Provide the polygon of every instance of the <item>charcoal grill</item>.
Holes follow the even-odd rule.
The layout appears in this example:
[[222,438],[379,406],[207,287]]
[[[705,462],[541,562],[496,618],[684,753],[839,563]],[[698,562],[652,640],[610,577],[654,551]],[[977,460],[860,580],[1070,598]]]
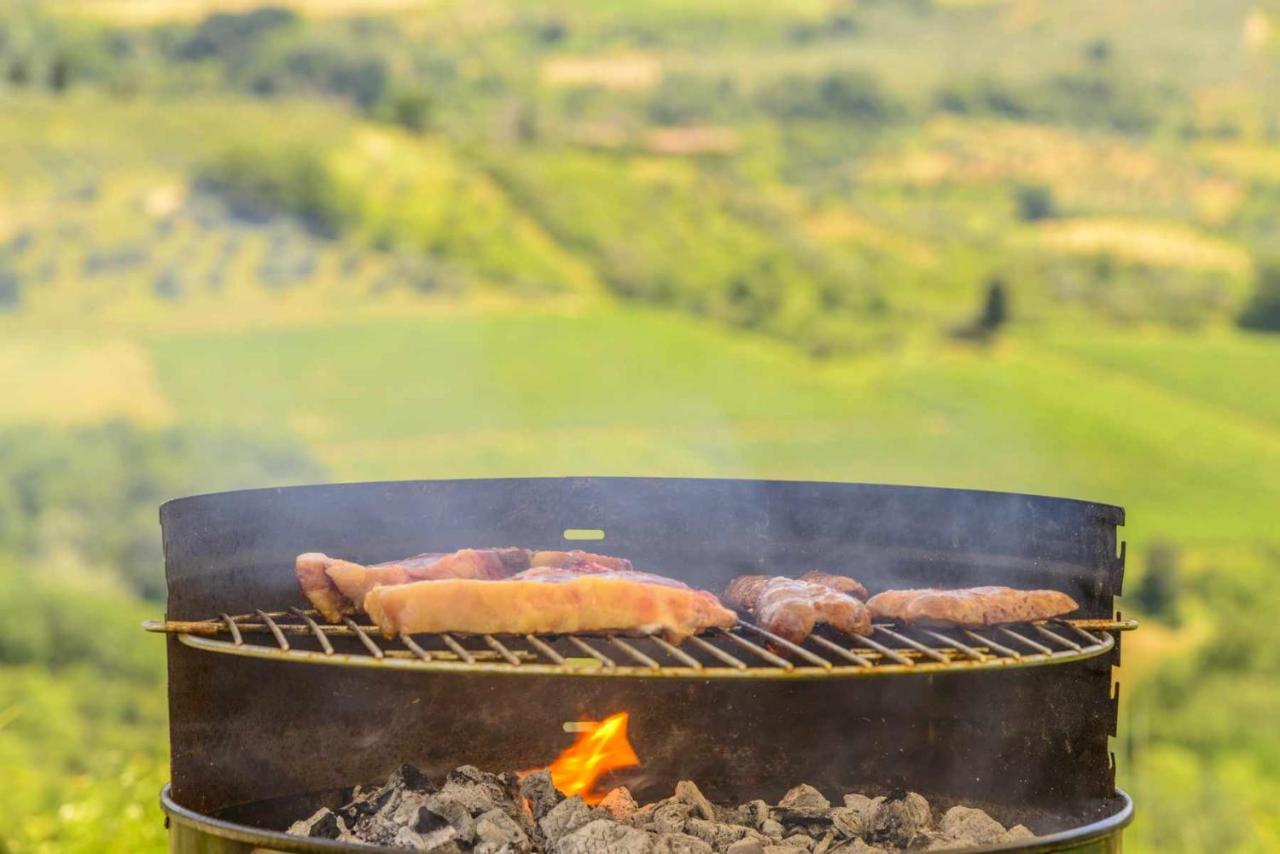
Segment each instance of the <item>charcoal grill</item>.
[[[854,484],[664,479],[572,478],[402,482],[258,490],[178,499],[161,507],[169,598],[166,619],[146,626],[168,634],[172,780],[163,797],[174,851],[359,850],[367,847],[286,837],[279,831],[352,785],[377,780],[407,760],[436,775],[465,763],[496,770],[542,766],[563,746],[562,724],[627,709],[644,774],[629,782],[640,796],[666,794],[677,779],[694,779],[713,800],[775,799],[799,781],[836,791],[886,791],[906,784],[937,802],[979,805],[1007,824],[1027,823],[1041,838],[1017,850],[1116,850],[1132,804],[1116,787],[1108,737],[1115,735],[1121,632],[1134,626],[1112,610],[1124,573],[1120,507],[1027,495]],[[292,571],[294,555],[315,549],[366,563],[478,545],[558,546],[579,529],[600,531],[598,548],[706,589],[719,590],[734,575],[755,572],[790,574],[817,567],[850,572],[872,588],[996,584],[1062,589],[1083,605],[1069,620],[967,631],[878,626],[867,639],[820,634],[797,646],[747,622],[675,645],[656,637],[414,635],[387,640],[359,620],[330,627],[306,610]]]

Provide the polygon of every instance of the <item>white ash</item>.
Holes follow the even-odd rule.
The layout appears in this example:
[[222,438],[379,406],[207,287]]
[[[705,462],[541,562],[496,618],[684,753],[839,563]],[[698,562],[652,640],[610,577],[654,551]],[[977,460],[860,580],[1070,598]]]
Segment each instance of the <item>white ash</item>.
[[626,787],[615,788],[594,808],[577,796],[567,798],[555,789],[546,770],[527,775],[492,774],[467,765],[450,772],[439,786],[411,765],[402,766],[381,786],[355,787],[348,802],[337,809],[323,808],[288,829],[293,835],[351,843],[360,842],[433,854],[855,854],[982,847],[1035,838],[1024,825],[1007,828],[981,810],[957,805],[937,816],[923,795],[905,790],[873,798],[855,792],[834,803],[813,786],[797,785],[772,806],[761,799],[738,805],[713,804],[692,781],[680,781],[669,798],[639,806]]

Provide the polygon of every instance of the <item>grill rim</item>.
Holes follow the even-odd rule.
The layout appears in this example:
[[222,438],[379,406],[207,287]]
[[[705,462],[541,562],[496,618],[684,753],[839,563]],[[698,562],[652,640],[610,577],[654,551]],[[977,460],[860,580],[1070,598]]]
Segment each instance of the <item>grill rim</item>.
[[[798,646],[743,620],[731,631],[716,630],[689,640],[703,652],[723,662],[724,667],[701,663],[687,654],[683,644],[668,644],[656,638],[635,638],[614,632],[523,636],[524,648],[510,649],[514,638],[481,634],[462,637],[482,640],[492,652],[465,648],[452,633],[406,636],[382,644],[398,642],[405,650],[384,649],[373,638],[378,629],[347,618],[342,625],[318,624],[315,612],[295,608],[290,611],[264,611],[201,621],[147,622],[142,627],[151,632],[175,634],[183,645],[203,651],[300,664],[394,669],[432,673],[480,673],[504,675],[692,679],[841,679],[954,673],[1052,665],[1095,658],[1115,648],[1115,633],[1137,629],[1136,620],[1056,620],[984,627],[980,636],[975,629],[915,629],[893,624],[874,624],[872,638],[851,637],[853,648],[818,636]],[[592,666],[572,665],[548,646],[562,638],[596,661]],[[685,662],[681,665],[660,664],[627,641],[653,639],[666,655]],[[330,644],[329,637],[358,637],[367,652],[336,652]],[[452,651],[453,660],[424,651],[420,638],[438,639]],[[285,633],[318,639],[323,651],[292,648]],[[1020,652],[990,639],[997,631],[1009,637],[1000,639],[1040,651]],[[1045,627],[1074,631],[1078,639],[1092,640],[1083,646]],[[775,645],[773,652],[743,637],[743,630]],[[273,637],[275,644],[246,642],[244,634]],[[911,634],[932,636],[939,644],[923,643]],[[628,656],[637,664],[621,664],[613,659]],[[292,615],[299,621],[280,623],[275,619]],[[736,656],[724,648],[724,643],[736,644]],[[821,654],[840,656],[845,661],[830,661]],[[528,663],[521,662],[519,653],[533,657]],[[766,664],[742,662],[752,656]]]
[[[253,827],[213,816],[206,815],[178,804],[172,796],[170,783],[165,783],[160,792],[159,802],[167,823],[176,822],[203,833],[251,845],[268,846],[277,850],[307,854],[314,852],[376,852],[388,854],[404,850],[380,846],[292,836],[284,832]],[[1121,802],[1120,808],[1113,814],[1077,827],[1022,842],[1012,842],[999,845],[945,850],[944,854],[980,854],[984,852],[1025,852],[1029,854],[1062,850],[1066,846],[1076,847],[1118,834],[1131,823],[1134,815],[1134,802],[1127,792],[1117,786],[1113,797]]]

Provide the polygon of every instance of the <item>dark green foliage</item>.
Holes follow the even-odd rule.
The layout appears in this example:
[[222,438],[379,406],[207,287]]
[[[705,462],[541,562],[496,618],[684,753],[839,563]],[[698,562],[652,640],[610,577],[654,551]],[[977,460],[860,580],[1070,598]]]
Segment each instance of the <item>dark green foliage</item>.
[[1055,216],[1055,204],[1051,188],[1044,185],[1034,184],[1022,184],[1015,187],[1015,198],[1018,216],[1021,220],[1031,222],[1047,219]]
[[1032,108],[1025,95],[1006,82],[996,78],[982,77],[968,82],[948,84],[937,92],[934,99],[937,107],[942,110],[953,113],[979,115],[990,115],[1015,119],[1028,116]]
[[1258,264],[1257,278],[1254,293],[1237,320],[1239,325],[1244,328],[1271,332],[1280,331],[1280,259],[1271,259]]
[[347,98],[363,109],[368,110],[381,102],[386,97],[390,82],[390,74],[385,61],[381,56],[360,46],[339,42],[302,40],[266,54],[245,71],[232,70],[233,76],[252,92],[263,95],[298,93],[326,94]]
[[400,91],[391,96],[388,100],[386,111],[390,121],[408,130],[419,132],[425,131],[431,126],[433,106],[432,98],[424,92],[418,91]]
[[0,311],[9,311],[18,308],[22,301],[22,283],[18,273],[5,258],[0,257]]
[[934,102],[938,109],[959,114],[1017,119],[1031,119],[1088,128],[1100,128],[1128,133],[1149,132],[1158,125],[1162,111],[1167,112],[1171,94],[1160,87],[1147,84],[1127,73],[1114,71],[1108,63],[1094,62],[1087,71],[1054,74],[1034,83],[1016,85],[996,78],[984,77],[945,85],[935,93]]
[[1000,278],[994,278],[988,282],[982,308],[977,323],[978,327],[989,332],[994,332],[1004,325],[1008,320],[1009,313],[1007,291],[1005,284]]
[[649,99],[648,116],[657,125],[672,125],[723,122],[740,117],[747,112],[749,106],[742,97],[735,82],[727,77],[713,78],[702,75],[673,75],[664,79],[662,84]]
[[759,104],[767,111],[782,118],[827,121],[842,121],[871,126],[890,122],[904,112],[901,105],[885,90],[876,76],[869,72],[853,70],[830,73],[819,77],[803,76],[790,76],[764,89],[758,97]]
[[1134,599],[1143,613],[1174,625],[1178,623],[1177,603],[1181,592],[1179,573],[1180,551],[1174,542],[1158,541],[1149,548],[1144,575],[1134,591]]
[[60,431],[12,428],[0,432],[0,552],[42,562],[57,554],[70,555],[87,565],[119,573],[135,591],[150,597],[163,596],[157,505],[171,497],[230,488],[269,485],[323,479],[323,471],[305,453],[285,443],[248,440],[239,436],[197,429],[145,431],[120,422],[108,426]]
[[173,55],[182,60],[197,60],[218,59],[230,62],[241,61],[255,50],[266,38],[298,20],[296,13],[286,8],[267,7],[243,13],[215,13],[202,20],[191,34],[176,45]]
[[294,147],[283,150],[265,151],[253,148],[233,148],[202,170],[197,179],[197,187],[223,197],[233,215],[252,221],[261,222],[280,212],[292,212],[311,230],[323,236],[335,236],[350,215],[331,179],[320,155],[308,147]]

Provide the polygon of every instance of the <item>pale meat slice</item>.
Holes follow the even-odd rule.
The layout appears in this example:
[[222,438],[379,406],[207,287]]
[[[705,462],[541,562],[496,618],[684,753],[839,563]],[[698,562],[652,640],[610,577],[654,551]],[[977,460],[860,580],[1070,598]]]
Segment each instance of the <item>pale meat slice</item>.
[[867,604],[874,618],[913,624],[953,627],[979,627],[999,624],[1041,621],[1069,613],[1078,608],[1078,603],[1065,593],[1053,590],[1020,590],[999,585],[950,590],[932,589],[886,591],[871,598]]
[[531,567],[555,567],[564,568],[593,567],[597,566],[616,571],[632,571],[634,568],[631,561],[627,559],[575,550],[567,551],[540,550],[533,553],[530,562]]
[[321,553],[300,554],[296,562],[296,571],[302,590],[314,607],[330,622],[339,622],[342,616],[362,606],[365,595],[375,586],[403,584],[419,580],[454,578],[493,579],[506,577],[530,565],[531,551],[518,548],[492,548],[488,549],[464,549],[451,553],[425,553],[394,561],[367,565],[330,557]]
[[865,602],[868,597],[868,590],[863,584],[850,576],[840,575],[818,570],[811,570],[800,576],[800,580],[821,584]]
[[303,593],[314,608],[328,621],[334,623],[340,622],[343,615],[354,610],[353,603],[339,591],[333,580],[328,577],[327,570],[334,560],[323,553],[304,553],[297,556],[295,564],[295,572]]
[[604,565],[591,563],[581,563],[570,567],[554,566],[534,566],[513,576],[511,580],[537,580],[555,582],[569,581],[585,575],[609,575],[647,583],[686,589],[690,589],[687,584],[669,577],[633,570],[616,570]]
[[646,574],[622,572],[577,573],[561,570],[557,573],[529,570],[525,578],[493,581],[449,579],[373,588],[365,597],[364,609],[385,635],[449,632],[476,633],[547,634],[604,631],[662,635],[672,643],[711,628],[730,628],[737,618],[710,593],[691,589],[665,579],[659,584]]
[[826,585],[791,578],[760,576],[741,576],[733,580],[726,590],[725,598],[728,603],[752,613],[761,627],[793,643],[800,643],[810,635],[817,624],[825,624],[848,634],[869,635],[871,631],[870,615],[866,607],[856,598]]

